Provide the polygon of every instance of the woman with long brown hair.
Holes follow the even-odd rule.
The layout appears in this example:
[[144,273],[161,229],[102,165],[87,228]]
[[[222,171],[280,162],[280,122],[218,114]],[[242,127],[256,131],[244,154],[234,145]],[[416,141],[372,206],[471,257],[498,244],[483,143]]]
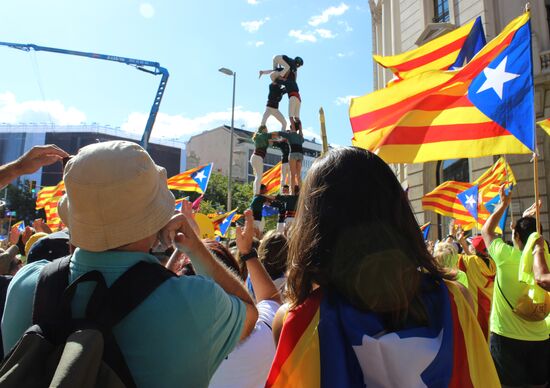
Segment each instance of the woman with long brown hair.
[[313,164],[302,187],[296,218],[289,239],[287,294],[288,305],[279,311],[274,323],[274,336],[279,337],[277,353],[266,386],[428,386],[437,385],[446,386],[469,380],[473,385],[498,386],[498,380],[483,336],[466,298],[467,290],[448,277],[428,252],[405,193],[389,166],[373,153],[357,148],[348,147],[333,150]]

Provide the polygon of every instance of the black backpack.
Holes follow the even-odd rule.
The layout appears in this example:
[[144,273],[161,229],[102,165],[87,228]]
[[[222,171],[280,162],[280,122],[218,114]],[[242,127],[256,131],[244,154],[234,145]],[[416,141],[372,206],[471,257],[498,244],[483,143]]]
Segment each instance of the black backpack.
[[[131,374],[112,332],[112,328],[122,320],[166,280],[175,275],[160,265],[146,262],[140,262],[129,269],[114,282],[111,287],[107,287],[103,275],[97,270],[91,271],[81,276],[69,285],[69,267],[70,257],[65,257],[48,264],[42,269],[36,288],[33,307],[32,325],[24,334],[13,349],[4,359],[0,367],[0,387],[24,387],[28,388],[51,387],[124,387],[128,388],[136,386]],[[73,319],[71,313],[71,303],[77,284],[90,281],[96,282],[96,286],[87,305],[85,317],[81,319]]]

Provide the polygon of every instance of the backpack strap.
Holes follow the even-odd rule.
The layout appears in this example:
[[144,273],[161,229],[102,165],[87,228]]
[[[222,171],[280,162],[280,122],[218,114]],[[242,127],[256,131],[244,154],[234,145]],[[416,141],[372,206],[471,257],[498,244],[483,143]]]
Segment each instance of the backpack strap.
[[68,256],[55,260],[43,267],[40,273],[35,291],[34,297],[32,317],[32,323],[37,324],[40,322],[52,322],[57,320],[59,316],[64,313],[60,311],[63,292],[68,285],[70,272],[69,267],[71,256]]
[[507,303],[513,312],[515,312],[515,309],[506,297],[501,288],[498,281],[498,278],[499,277],[495,276],[495,282],[497,285],[497,287]]
[[159,264],[143,262],[139,262],[124,273],[109,287],[105,300],[101,303],[95,303],[94,298],[91,299],[86,312],[87,318],[97,323],[102,328],[104,336],[104,362],[114,370],[127,387],[136,387],[135,382],[111,330],[132,311],[138,306],[165,281],[176,275]]

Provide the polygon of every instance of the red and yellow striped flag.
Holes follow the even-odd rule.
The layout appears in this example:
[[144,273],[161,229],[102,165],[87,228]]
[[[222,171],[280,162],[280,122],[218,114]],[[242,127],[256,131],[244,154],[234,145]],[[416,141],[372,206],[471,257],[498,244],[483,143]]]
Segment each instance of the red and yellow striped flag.
[[46,204],[53,198],[59,198],[63,195],[64,189],[65,191],[64,181],[60,181],[56,186],[45,186],[37,193],[36,204],[36,209],[40,209],[44,208]]
[[59,197],[53,198],[48,201],[44,206],[46,217],[46,222],[49,227],[54,231],[61,230],[64,226],[60,217],[58,213],[58,202],[60,198]]
[[[349,112],[354,136],[352,140],[353,145],[375,152],[388,163],[413,163],[449,159],[513,153],[531,153],[534,148],[531,126],[524,124],[534,117],[533,101],[534,90],[531,69],[529,13],[525,13],[511,22],[499,35],[490,42],[467,64],[461,70],[449,71],[432,70],[364,96],[352,99]],[[509,75],[503,89],[500,84],[491,84],[486,74],[493,78],[499,72]]]
[[457,196],[460,193],[474,186],[478,186],[479,199],[478,216],[479,225],[483,225],[490,215],[489,211],[483,205],[492,199],[497,195],[501,185],[510,183],[515,185],[516,181],[513,172],[505,159],[502,157],[491,167],[472,183],[452,181],[447,181],[437,187],[422,198],[422,205],[424,210],[431,210],[439,214],[455,219],[457,224],[463,226],[464,230],[469,230],[475,226],[475,221],[471,214],[464,206]]
[[549,136],[550,134],[550,119],[543,119],[545,120],[538,121],[537,123]]
[[211,173],[213,165],[212,163],[190,169],[184,172],[169,178],[167,182],[169,189],[174,190],[203,193],[206,191]]
[[281,175],[282,163],[280,162],[274,166],[270,169],[264,172],[262,177],[261,184],[265,185],[267,190],[266,194],[271,195],[278,194],[281,189]]
[[480,17],[470,22],[417,48],[395,56],[385,56],[373,55],[374,60],[384,67],[392,71],[399,80],[410,78],[427,71],[434,70],[445,70],[455,66],[460,67],[481,49],[485,44],[485,38]]

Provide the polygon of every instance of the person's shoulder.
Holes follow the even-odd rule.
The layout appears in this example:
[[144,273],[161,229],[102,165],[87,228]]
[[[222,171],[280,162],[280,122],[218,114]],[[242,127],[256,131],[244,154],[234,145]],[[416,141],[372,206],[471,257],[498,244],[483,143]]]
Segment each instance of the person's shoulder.
[[21,284],[36,283],[43,267],[47,265],[50,262],[46,260],[40,260],[24,266],[20,269],[12,279],[11,284]]
[[498,263],[499,259],[505,259],[513,254],[515,248],[507,244],[503,239],[499,237],[494,239],[489,246],[488,251],[491,257]]
[[266,323],[271,326],[275,315],[281,306],[279,303],[272,300],[262,300],[255,305],[258,311],[258,320]]

